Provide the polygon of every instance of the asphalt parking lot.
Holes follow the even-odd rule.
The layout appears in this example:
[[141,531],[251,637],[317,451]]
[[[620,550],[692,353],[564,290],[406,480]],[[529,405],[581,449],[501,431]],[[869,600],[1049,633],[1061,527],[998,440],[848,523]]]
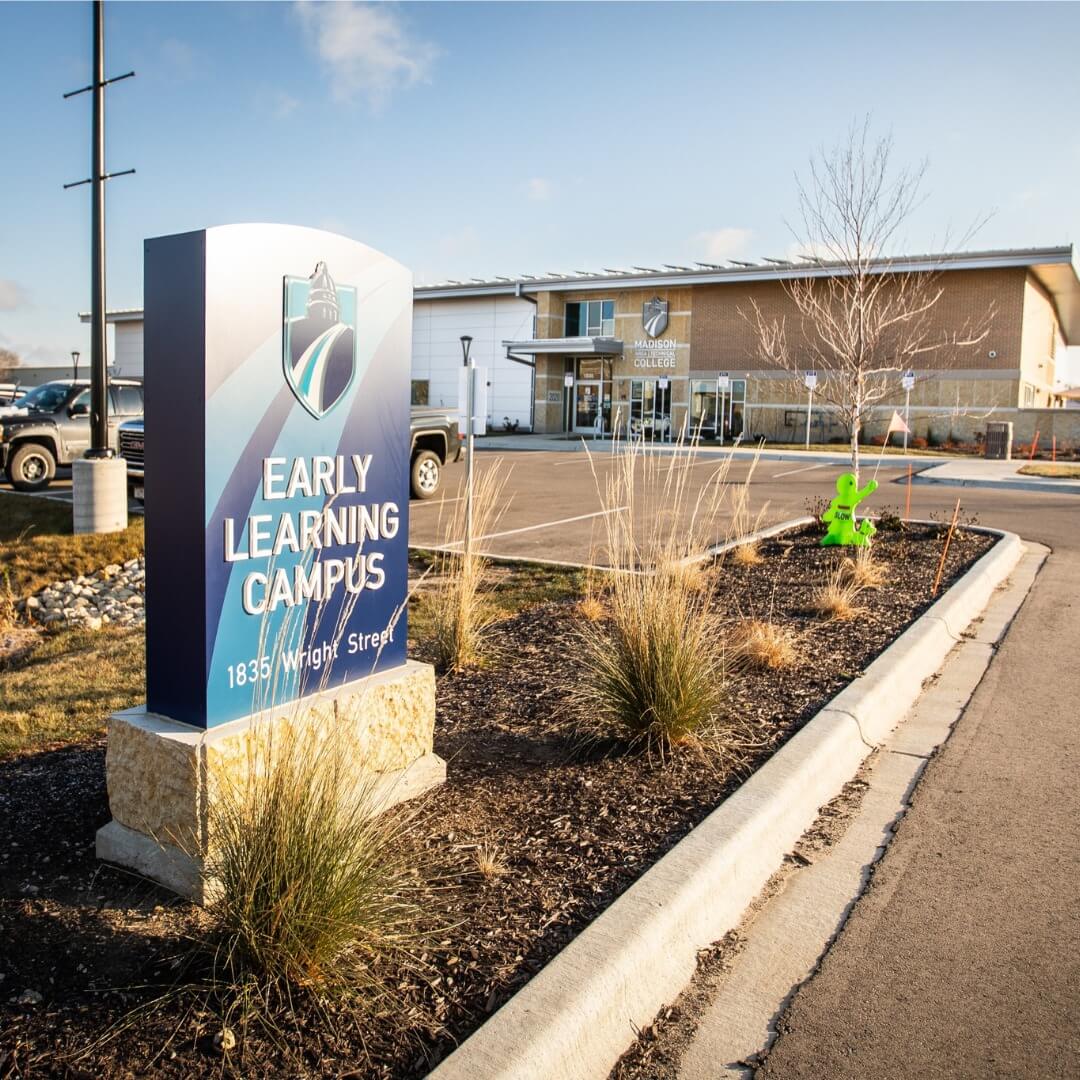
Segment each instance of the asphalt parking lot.
[[[61,467],[57,469],[57,475],[45,490],[32,493],[25,493],[37,498],[45,498],[70,504],[72,500],[72,478],[71,467]],[[128,515],[141,516],[143,513],[143,505],[129,498]],[[14,491],[12,486],[4,476],[0,473],[0,493]]]
[[[580,452],[538,451],[477,451],[477,470],[498,469],[506,478],[504,506],[495,526],[477,538],[479,550],[490,556],[604,565],[604,491],[612,466],[609,448],[589,455]],[[910,517],[950,517],[959,496],[963,519],[1010,529],[1029,539],[1049,542],[1043,522],[1053,531],[1080,511],[1080,499],[1077,495],[958,487],[914,482],[911,489]],[[730,488],[749,481],[751,517],[762,514],[761,527],[805,515],[811,502],[835,496],[835,479],[843,469],[842,465],[761,458],[754,468],[747,457],[738,457],[728,467],[724,481]],[[446,544],[446,524],[462,495],[465,471],[461,464],[446,469],[441,496],[427,503],[411,503],[410,544],[431,549]],[[903,515],[907,489],[907,465],[891,465],[886,457],[877,474],[880,489],[863,504],[873,514],[886,507]],[[710,453],[677,467],[686,468],[689,503],[708,484],[727,456]],[[732,500],[729,496],[716,520],[715,543],[729,538]],[[871,455],[863,464],[863,480],[873,475],[876,461]]]

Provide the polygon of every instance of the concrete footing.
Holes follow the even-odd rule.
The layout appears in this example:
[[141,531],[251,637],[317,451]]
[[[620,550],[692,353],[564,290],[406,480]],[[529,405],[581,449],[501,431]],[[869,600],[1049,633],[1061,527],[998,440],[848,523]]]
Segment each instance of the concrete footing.
[[359,788],[373,812],[380,812],[444,782],[446,764],[432,752],[435,709],[435,681],[432,666],[410,661],[401,667],[204,731],[134,707],[111,716],[105,766],[112,821],[97,832],[97,857],[128,868],[203,904],[213,888],[203,869],[215,845],[215,809],[223,799],[239,797],[291,753],[332,755],[335,766],[344,762],[350,785],[343,797],[355,796]]
[[73,530],[76,534],[117,532],[127,528],[127,463],[122,457],[108,458],[84,458],[75,460],[72,467],[73,505]]

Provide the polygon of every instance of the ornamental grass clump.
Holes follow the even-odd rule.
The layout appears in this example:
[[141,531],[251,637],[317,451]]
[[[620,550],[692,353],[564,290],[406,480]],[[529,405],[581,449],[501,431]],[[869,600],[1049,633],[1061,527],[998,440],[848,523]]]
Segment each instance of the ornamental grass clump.
[[341,740],[326,732],[303,736],[283,734],[275,743],[254,753],[245,782],[224,786],[211,804],[210,835],[213,839],[205,870],[212,927],[214,984],[239,993],[239,1001],[258,1000],[270,1014],[275,1004],[288,1004],[298,992],[357,1003],[380,994],[386,968],[412,965],[424,938],[427,893],[412,837],[417,811],[414,805],[382,812],[374,783]]
[[854,556],[845,558],[843,566],[847,581],[857,586],[861,589],[873,589],[880,588],[886,580],[886,568],[875,558],[871,545],[855,548]]
[[430,642],[436,666],[443,671],[456,670],[476,664],[483,656],[485,634],[496,618],[485,600],[486,577],[491,563],[477,552],[475,544],[495,527],[504,509],[503,496],[506,481],[496,465],[476,472],[472,512],[472,534],[475,546],[465,552],[467,506],[464,497],[456,503],[444,530],[445,542],[434,563],[435,583],[423,599],[430,626]]
[[681,442],[663,455],[648,451],[640,441],[624,444],[614,441],[610,454],[590,458],[604,510],[607,561],[612,568],[607,594],[608,619],[579,627],[584,659],[578,701],[578,718],[588,738],[665,756],[677,747],[716,740],[724,687],[724,662],[713,609],[717,579],[699,566],[716,538],[729,456],[695,494],[689,483],[691,468],[698,463],[695,445]]

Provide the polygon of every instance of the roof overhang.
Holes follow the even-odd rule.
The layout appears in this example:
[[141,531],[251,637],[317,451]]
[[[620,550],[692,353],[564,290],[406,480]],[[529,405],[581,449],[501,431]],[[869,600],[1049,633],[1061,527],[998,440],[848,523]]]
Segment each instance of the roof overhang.
[[[141,307],[136,309],[119,309],[106,312],[106,323],[131,322],[143,321],[144,312]],[[79,318],[82,323],[90,323],[93,315],[89,312],[79,312]]]
[[623,342],[617,339],[602,337],[569,337],[552,339],[532,339],[521,341],[505,341],[501,342],[510,352],[526,355],[555,354],[579,356],[584,355],[613,356],[621,355],[623,351]]
[[1030,267],[1031,273],[1049,293],[1056,308],[1061,329],[1067,345],[1080,345],[1080,275],[1075,264],[1071,259],[1066,261],[1037,263]]

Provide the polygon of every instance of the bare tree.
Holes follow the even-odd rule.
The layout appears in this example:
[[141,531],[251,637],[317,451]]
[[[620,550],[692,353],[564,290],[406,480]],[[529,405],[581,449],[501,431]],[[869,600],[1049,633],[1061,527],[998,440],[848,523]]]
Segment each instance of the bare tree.
[[6,348],[0,346],[0,382],[14,381],[15,375],[15,371],[19,364],[19,358],[17,354]]
[[797,179],[802,229],[791,229],[807,266],[807,276],[784,281],[784,289],[796,311],[800,325],[797,338],[788,337],[786,319],[768,319],[755,301],[747,317],[755,330],[759,355],[766,365],[788,371],[799,385],[807,369],[818,371],[817,395],[839,412],[850,436],[852,470],[859,475],[859,434],[874,405],[898,390],[898,374],[946,348],[970,348],[987,337],[992,310],[957,327],[944,327],[931,314],[943,293],[940,271],[902,272],[889,253],[899,231],[919,204],[926,163],[912,170],[891,168],[892,136],[871,140],[868,119],[850,130],[845,141],[810,162],[808,182]]

